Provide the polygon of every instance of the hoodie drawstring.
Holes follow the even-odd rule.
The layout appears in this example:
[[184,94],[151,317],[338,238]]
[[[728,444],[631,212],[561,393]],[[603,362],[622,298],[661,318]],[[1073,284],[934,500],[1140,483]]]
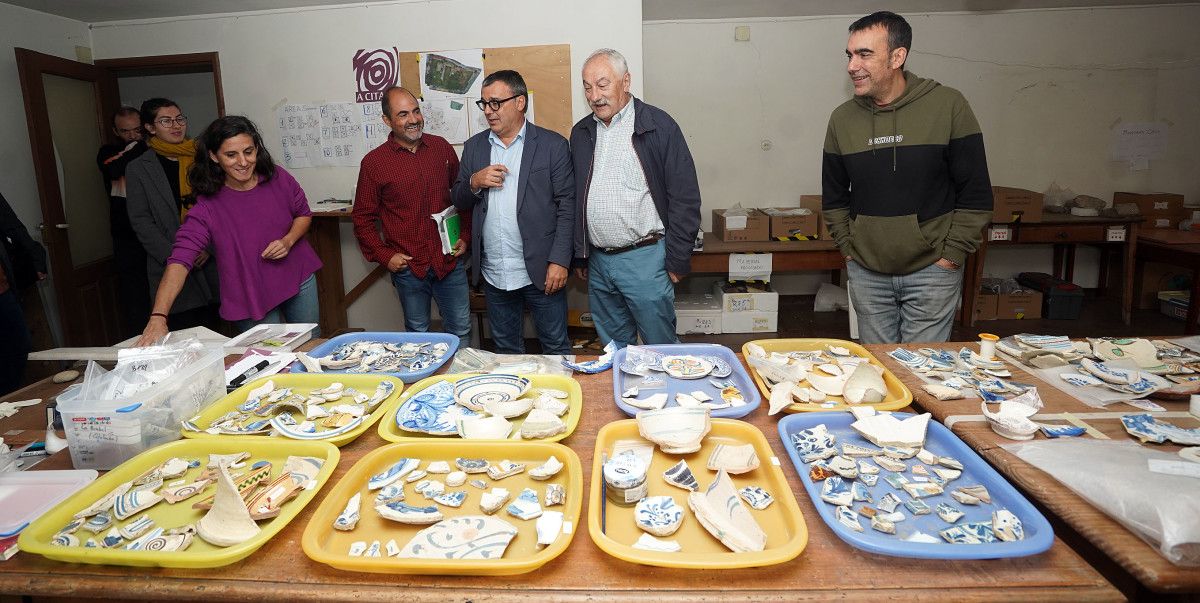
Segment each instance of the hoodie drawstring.
[[897,119],[898,108],[892,111],[893,119],[893,133],[892,140],[893,162],[893,172],[896,172],[897,166],[897,149],[898,127],[898,123]]

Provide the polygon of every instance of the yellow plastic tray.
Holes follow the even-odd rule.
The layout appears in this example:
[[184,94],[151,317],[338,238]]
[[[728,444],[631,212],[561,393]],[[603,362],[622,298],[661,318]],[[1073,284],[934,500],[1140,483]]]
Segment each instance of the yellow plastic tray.
[[[144,452],[120,465],[44,514],[22,531],[18,543],[22,550],[59,561],[148,567],[203,568],[227,565],[243,559],[253,553],[294,519],[316,495],[333,472],[340,457],[338,449],[329,443],[317,441],[301,441],[244,437],[230,437],[217,440],[184,440],[169,443]],[[182,479],[192,480],[205,468],[209,454],[227,454],[248,451],[251,455],[248,465],[265,459],[273,464],[268,481],[278,478],[288,456],[308,456],[326,459],[317,477],[317,486],[310,490],[302,490],[298,496],[283,505],[277,517],[258,522],[261,532],[248,541],[229,547],[216,547],[195,536],[187,550],[174,552],[147,551],[59,546],[51,545],[51,539],[77,513],[125,482],[135,479],[153,467],[173,457],[201,460],[201,467],[189,469]],[[173,528],[199,521],[208,511],[192,509],[192,504],[215,493],[215,488],[210,485],[206,492],[172,505],[163,500],[146,511],[157,527]],[[105,534],[93,535],[82,528],[75,533],[83,543],[90,537],[98,539]],[[114,519],[113,527],[122,525],[143,514],[122,521]]]
[[[647,479],[648,496],[670,495],[685,509],[683,522],[677,532],[662,539],[678,541],[683,550],[672,553],[648,551],[632,547],[643,532],[635,523],[633,506],[621,507],[605,499],[601,487],[603,454],[611,454],[614,443],[619,440],[641,439],[635,419],[611,422],[597,433],[589,496],[588,523],[589,534],[597,546],[618,559],[653,566],[696,569],[725,569],[768,566],[795,559],[804,549],[809,539],[805,521],[777,459],[764,436],[756,427],[742,421],[712,418],[712,431],[704,438],[700,452],[684,455],[667,455],[656,447]],[[766,548],[761,552],[735,553],[722,544],[703,527],[688,507],[687,491],[668,484],[662,477],[664,471],[685,459],[704,491],[717,475],[707,468],[707,459],[718,444],[752,444],[760,460],[760,467],[750,472],[730,476],[736,488],[755,485],[763,488],[776,500],[763,511],[746,507],[768,536]],[[603,531],[601,524],[602,509],[606,514]]]
[[[868,358],[871,363],[884,369],[882,375],[888,390],[882,403],[864,404],[858,406],[871,406],[879,410],[896,410],[906,407],[912,402],[913,396],[909,389],[869,351],[855,342],[836,339],[803,338],[793,339],[766,339],[753,341],[743,345],[742,350],[743,357],[748,357],[746,346],[751,343],[761,346],[768,354],[772,352],[812,351],[823,350],[830,345],[844,347],[850,350],[855,355]],[[817,403],[793,403],[784,410],[791,413],[800,412],[846,410],[850,405],[844,402],[840,396],[830,396],[825,401]],[[747,362],[750,372],[764,399],[769,399],[770,391],[763,379],[756,369]]]
[[[581,463],[577,455],[563,444],[535,441],[517,443],[450,440],[393,443],[371,452],[354,465],[323,500],[306,527],[302,540],[303,551],[311,559],[344,570],[385,573],[418,574],[511,575],[533,571],[561,554],[570,544],[577,527],[583,498]],[[419,469],[424,470],[430,461],[447,461],[453,467],[457,457],[486,459],[494,463],[505,459],[528,465],[525,472],[497,481],[484,474],[468,474],[468,480],[481,479],[491,487],[505,487],[511,494],[510,502],[526,487],[534,489],[545,509],[564,512],[564,529],[552,545],[538,550],[534,519],[522,520],[509,515],[503,508],[493,515],[511,523],[519,530],[501,558],[489,560],[407,559],[393,557],[350,557],[347,552],[353,541],[364,541],[369,545],[377,539],[382,545],[392,538],[401,549],[425,526],[403,524],[381,518],[374,509],[374,499],[378,490],[368,491],[367,480],[401,458],[420,458]],[[483,491],[469,484],[446,490],[467,492],[467,498],[460,508],[441,506],[414,492],[415,484],[402,481],[407,503],[421,506],[436,505],[446,518],[484,514],[478,507]],[[353,531],[335,531],[331,525],[355,493],[362,493],[360,520]],[[533,480],[527,472],[554,455],[566,466],[554,477],[545,481]],[[563,505],[544,507],[545,486],[552,483],[564,485],[566,497]],[[428,478],[444,480],[445,476],[431,474]]]
[[[328,442],[339,447],[351,442],[371,428],[373,424],[385,415],[392,416],[405,386],[400,379],[391,376],[373,375],[296,373],[275,375],[258,379],[246,384],[203,409],[193,421],[202,430],[208,428],[214,420],[233,410],[246,401],[249,392],[269,380],[273,380],[277,388],[291,387],[298,393],[306,393],[311,390],[325,388],[336,381],[370,396],[381,381],[393,381],[395,388],[391,395],[378,405],[372,413],[356,429],[326,440],[314,440]],[[289,438],[270,438],[266,435],[231,435],[181,430],[183,437],[200,439],[251,438],[297,441]]]
[[[575,378],[559,375],[519,375],[531,380],[531,390],[541,388],[556,389],[567,392],[569,409],[562,418],[566,425],[566,431],[555,436],[533,440],[523,440],[519,432],[525,415],[511,419],[514,428],[507,441],[546,442],[556,442],[566,438],[575,430],[581,417],[583,402],[582,390]],[[391,442],[446,440],[461,442],[466,441],[455,435],[444,436],[403,430],[396,424],[396,414],[406,401],[426,388],[442,380],[454,382],[479,374],[445,374],[429,377],[411,385],[380,423],[378,429],[379,435],[384,439]]]

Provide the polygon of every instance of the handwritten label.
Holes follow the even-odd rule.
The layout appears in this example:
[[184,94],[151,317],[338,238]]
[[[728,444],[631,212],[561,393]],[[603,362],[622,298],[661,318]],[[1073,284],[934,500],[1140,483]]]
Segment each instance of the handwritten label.
[[1125,227],[1116,226],[1114,227],[1108,227],[1106,234],[1106,242],[1124,242],[1126,239],[1126,231]]
[[747,280],[770,281],[773,256],[768,253],[763,254],[729,254],[729,280]]
[[1007,226],[994,226],[988,229],[988,239],[990,242],[1001,241],[1007,241],[1011,240],[1011,229]]

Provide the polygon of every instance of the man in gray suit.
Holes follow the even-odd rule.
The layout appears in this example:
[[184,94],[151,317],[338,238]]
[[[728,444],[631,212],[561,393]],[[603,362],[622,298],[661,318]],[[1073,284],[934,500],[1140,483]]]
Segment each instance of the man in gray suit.
[[568,143],[563,136],[525,120],[529,99],[525,82],[517,71],[503,70],[488,75],[482,86],[482,99],[476,102],[487,118],[490,130],[475,135],[465,143],[458,178],[452,189],[452,201],[460,212],[472,211],[472,284],[478,284],[481,275],[493,338],[499,353],[524,353],[523,314],[528,307],[544,354],[569,354],[570,348],[566,325],[567,304],[564,288],[573,255],[573,233],[575,216],[574,179]]

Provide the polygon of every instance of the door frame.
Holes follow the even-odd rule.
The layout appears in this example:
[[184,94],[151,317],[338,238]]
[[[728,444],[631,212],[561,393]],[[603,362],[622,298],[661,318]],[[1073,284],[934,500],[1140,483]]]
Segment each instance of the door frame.
[[165,75],[195,73],[213,73],[218,117],[225,117],[225,107],[218,51],[181,54],[101,59],[94,60],[94,65],[110,72],[115,78],[137,76]]

